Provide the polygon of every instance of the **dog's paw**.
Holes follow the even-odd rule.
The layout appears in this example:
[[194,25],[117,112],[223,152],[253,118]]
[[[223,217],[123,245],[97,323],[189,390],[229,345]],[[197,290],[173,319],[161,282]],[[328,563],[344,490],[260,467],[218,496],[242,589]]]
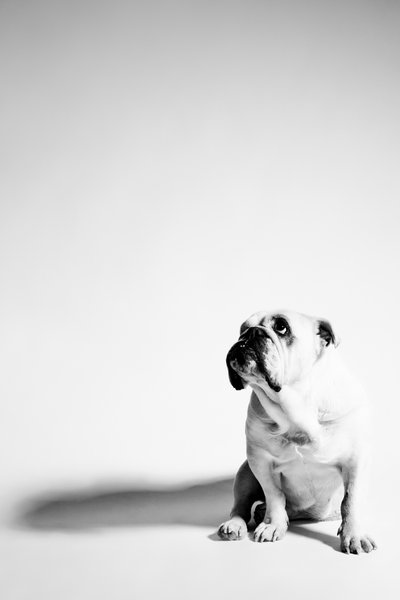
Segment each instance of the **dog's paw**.
[[368,553],[378,548],[375,542],[369,535],[364,534],[360,534],[347,529],[341,526],[338,531],[338,535],[340,535],[340,548],[343,553],[351,554],[355,554]]
[[279,540],[283,538],[286,533],[288,526],[286,521],[279,522],[271,521],[271,523],[267,523],[263,522],[258,525],[254,532],[254,540],[257,542],[274,542]]
[[226,540],[232,541],[241,539],[246,536],[247,532],[247,526],[245,522],[241,517],[236,516],[220,525],[218,531],[218,535],[221,539]]

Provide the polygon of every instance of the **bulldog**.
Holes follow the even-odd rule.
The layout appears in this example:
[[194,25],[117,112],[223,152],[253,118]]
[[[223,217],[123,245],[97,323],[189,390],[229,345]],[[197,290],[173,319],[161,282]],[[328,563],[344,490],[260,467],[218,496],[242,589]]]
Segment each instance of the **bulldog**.
[[240,468],[234,481],[234,503],[230,518],[219,527],[218,534],[223,540],[236,540],[244,537],[253,512],[256,523],[254,538],[256,542],[274,542],[283,538],[287,530],[289,520],[301,519],[322,520],[341,518],[339,530],[341,550],[346,553],[358,554],[376,549],[375,541],[366,532],[362,518],[362,506],[365,499],[366,443],[366,428],[368,421],[368,408],[362,387],[344,366],[337,351],[338,339],[329,321],[293,312],[282,311],[274,313],[256,312],[241,325],[239,339],[227,353],[227,366],[231,384],[238,391],[249,385],[252,389],[246,423],[247,459]]

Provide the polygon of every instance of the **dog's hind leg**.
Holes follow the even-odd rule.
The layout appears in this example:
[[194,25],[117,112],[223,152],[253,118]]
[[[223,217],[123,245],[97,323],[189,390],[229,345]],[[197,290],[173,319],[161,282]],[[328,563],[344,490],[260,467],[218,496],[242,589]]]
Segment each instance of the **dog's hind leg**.
[[225,522],[218,528],[218,536],[225,540],[237,540],[243,538],[247,532],[247,524],[251,518],[251,510],[254,503],[258,500],[264,500],[264,495],[261,486],[251,470],[247,461],[247,459],[241,466],[235,478],[234,485],[234,504],[230,515],[230,519]]

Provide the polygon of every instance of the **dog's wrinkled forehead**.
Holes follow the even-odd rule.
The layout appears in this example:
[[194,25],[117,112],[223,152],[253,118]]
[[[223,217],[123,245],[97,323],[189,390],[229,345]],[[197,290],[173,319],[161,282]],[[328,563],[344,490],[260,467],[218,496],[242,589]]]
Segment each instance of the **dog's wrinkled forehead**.
[[279,338],[289,346],[297,339],[313,339],[317,336],[323,345],[327,346],[331,344],[337,345],[338,341],[336,336],[329,321],[293,311],[283,310],[270,312],[264,311],[256,312],[243,322],[240,328],[240,337],[250,328],[260,326],[276,333]]
[[313,327],[311,318],[291,311],[282,310],[273,312],[261,311],[255,313],[243,322],[240,328],[240,336],[249,328],[258,326],[275,329],[279,331],[286,329],[286,331],[294,333],[295,329],[299,334],[302,329],[309,329]]

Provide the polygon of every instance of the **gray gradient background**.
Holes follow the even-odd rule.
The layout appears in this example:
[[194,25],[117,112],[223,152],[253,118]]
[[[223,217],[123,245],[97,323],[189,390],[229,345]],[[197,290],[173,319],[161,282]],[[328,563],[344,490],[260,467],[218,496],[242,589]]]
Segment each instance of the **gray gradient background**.
[[[398,390],[399,288],[400,4],[394,1],[100,2],[0,2],[1,121],[1,408],[0,437],[2,469],[3,564],[9,564],[3,598],[173,598],[232,597],[263,592],[304,598],[396,593],[391,522],[398,494]],[[279,545],[218,544],[208,537],[229,505],[229,485],[223,479],[231,476],[244,456],[244,423],[247,399],[229,387],[224,364],[226,351],[237,335],[240,322],[256,309],[286,307],[330,318],[342,339],[341,352],[366,384],[376,409],[374,503],[386,507],[372,516],[371,529],[383,547],[371,557],[345,557],[332,550],[336,524],[318,525],[314,537],[292,533]],[[59,531],[43,518],[38,527],[9,522],[21,502],[52,490],[65,497],[75,535]],[[148,513],[139,528],[128,507],[138,501],[133,490],[221,478],[218,484],[165,501],[153,526]],[[97,495],[71,513],[69,492],[108,489],[97,523],[99,504]]]

